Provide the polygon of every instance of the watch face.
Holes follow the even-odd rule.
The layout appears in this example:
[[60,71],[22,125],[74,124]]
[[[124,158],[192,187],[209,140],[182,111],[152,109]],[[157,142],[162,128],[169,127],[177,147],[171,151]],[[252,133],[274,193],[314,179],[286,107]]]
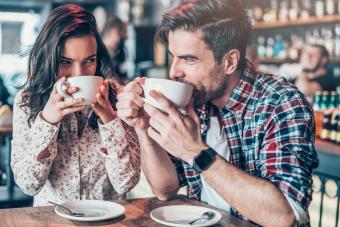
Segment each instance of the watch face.
[[197,164],[200,168],[202,170],[206,169],[211,163],[211,162],[213,159],[213,157],[207,152],[202,152],[195,160],[196,166]]

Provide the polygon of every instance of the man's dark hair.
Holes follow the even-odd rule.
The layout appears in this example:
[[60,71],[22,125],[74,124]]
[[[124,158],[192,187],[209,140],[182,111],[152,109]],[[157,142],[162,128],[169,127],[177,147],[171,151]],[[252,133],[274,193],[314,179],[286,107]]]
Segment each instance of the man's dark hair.
[[102,35],[106,35],[105,34],[110,32],[113,28],[116,28],[121,31],[122,30],[124,29],[124,23],[121,19],[116,16],[111,16],[107,21],[102,32]]
[[328,51],[324,45],[316,44],[310,44],[310,46],[315,47],[320,49],[321,58],[322,57],[330,58],[328,57],[330,56]]
[[193,0],[184,2],[177,7],[164,14],[160,25],[158,28],[155,39],[159,38],[168,44],[168,36],[169,32],[178,29],[194,32],[199,30],[203,33],[201,38],[206,45],[212,50],[215,59],[218,64],[220,64],[225,54],[232,49],[236,49],[240,51],[240,61],[238,69],[243,69],[245,64],[245,55],[248,39],[250,38],[252,27],[252,23],[246,12],[242,7],[238,0]]

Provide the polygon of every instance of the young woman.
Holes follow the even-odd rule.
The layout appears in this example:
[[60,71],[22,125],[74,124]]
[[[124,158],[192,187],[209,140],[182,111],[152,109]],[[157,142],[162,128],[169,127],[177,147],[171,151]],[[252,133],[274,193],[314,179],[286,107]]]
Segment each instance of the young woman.
[[[123,194],[131,189],[138,182],[140,169],[139,158],[139,146],[134,131],[126,125],[117,117],[114,106],[116,101],[115,92],[109,85],[108,79],[104,81],[99,93],[96,95],[97,103],[87,106],[81,105],[82,99],[64,99],[56,90],[55,83],[73,76],[92,75],[108,78],[112,76],[112,67],[109,55],[98,33],[94,16],[89,12],[78,6],[72,5],[63,5],[51,11],[29,55],[28,80],[24,89],[16,95],[14,106],[13,136],[12,147],[12,159],[11,163],[16,183],[26,193],[34,196],[34,206],[47,205],[48,201],[61,202],[69,200],[92,199],[110,200],[119,194]],[[70,95],[76,91],[77,87],[70,87],[67,91]]]

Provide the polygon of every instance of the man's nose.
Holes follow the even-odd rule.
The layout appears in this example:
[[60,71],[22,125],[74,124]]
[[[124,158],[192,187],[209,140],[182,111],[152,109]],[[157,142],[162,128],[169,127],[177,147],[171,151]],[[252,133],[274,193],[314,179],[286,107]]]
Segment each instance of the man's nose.
[[185,74],[183,70],[181,68],[178,62],[174,60],[171,65],[170,71],[169,74],[170,79],[174,80],[178,80],[179,79],[184,78]]

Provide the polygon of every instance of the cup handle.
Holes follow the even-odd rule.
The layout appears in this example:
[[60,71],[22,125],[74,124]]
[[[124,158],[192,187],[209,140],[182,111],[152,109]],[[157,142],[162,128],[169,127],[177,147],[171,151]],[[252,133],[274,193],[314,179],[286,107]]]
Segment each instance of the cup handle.
[[69,86],[69,83],[66,81],[58,81],[56,85],[57,92],[63,97],[66,98],[72,98],[72,96],[67,93],[66,94],[66,90]]

